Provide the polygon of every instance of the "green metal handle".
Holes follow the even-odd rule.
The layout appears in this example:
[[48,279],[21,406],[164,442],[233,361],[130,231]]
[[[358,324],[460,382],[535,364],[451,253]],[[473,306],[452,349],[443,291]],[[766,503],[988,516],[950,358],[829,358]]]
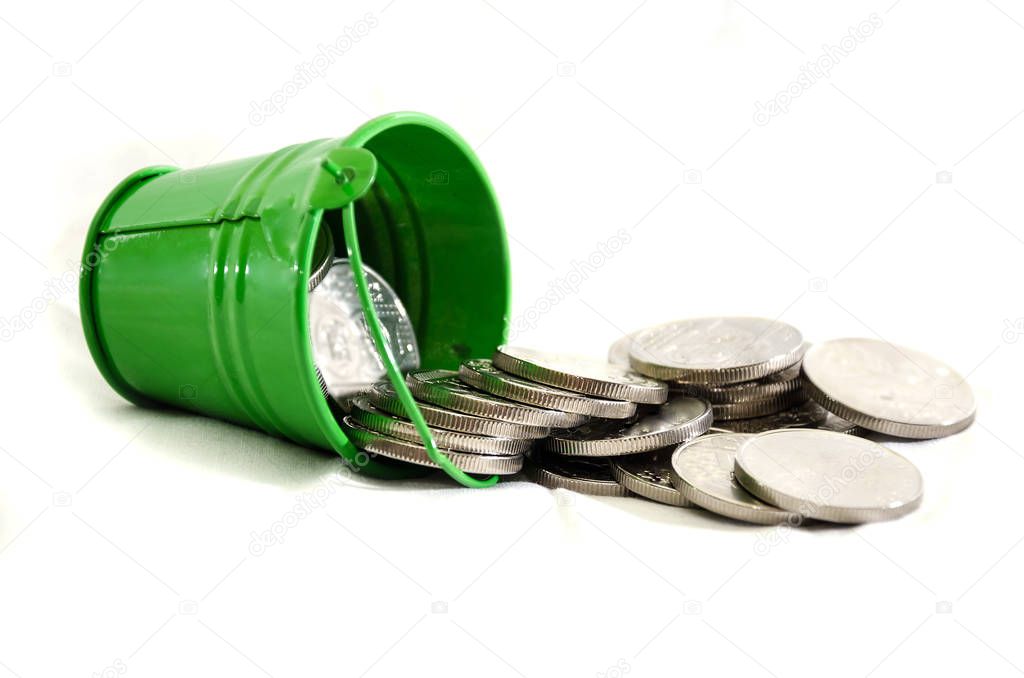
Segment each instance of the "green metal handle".
[[[452,478],[464,486],[471,488],[483,488],[492,486],[499,481],[496,475],[484,480],[475,479],[456,467],[437,447],[427,424],[410,391],[398,366],[386,339],[368,288],[359,247],[355,221],[354,204],[350,203],[342,207],[342,223],[348,255],[357,291],[366,320],[379,354],[383,359],[388,376],[397,393],[399,399],[419,434],[426,449],[428,457]],[[323,168],[341,182],[345,182],[345,176],[337,167],[325,162]]]

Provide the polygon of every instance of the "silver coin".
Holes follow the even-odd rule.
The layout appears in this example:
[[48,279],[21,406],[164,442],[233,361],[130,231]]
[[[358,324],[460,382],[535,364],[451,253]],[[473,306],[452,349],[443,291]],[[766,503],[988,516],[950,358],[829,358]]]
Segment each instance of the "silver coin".
[[755,434],[773,430],[788,428],[814,428],[856,435],[863,431],[859,426],[830,413],[816,403],[809,400],[795,407],[773,414],[761,417],[715,422],[715,428],[723,432],[744,433]]
[[589,423],[574,429],[553,431],[550,437],[540,442],[542,448],[561,454],[579,456],[614,456],[641,453],[684,442],[703,434],[708,430],[712,421],[712,412],[709,404],[702,400],[685,396],[679,396],[656,408],[649,414],[642,414],[636,419],[627,422],[609,421],[598,421]]
[[317,232],[312,258],[311,272],[307,288],[310,292],[322,281],[329,271],[334,259],[334,243],[330,230],[326,225],[322,225]]
[[760,379],[795,364],[803,351],[803,339],[800,332],[786,323],[760,318],[736,317],[711,317],[676,321],[644,330],[637,335],[631,347],[630,356],[631,366],[640,373],[656,378],[697,383],[726,384]]
[[457,372],[446,370],[413,371],[406,376],[406,382],[416,399],[461,412],[516,423],[547,427],[567,427],[578,426],[588,420],[584,415],[536,407],[516,402],[474,389],[460,380]]
[[837,339],[818,344],[809,350],[803,362],[802,371],[808,395],[830,412],[872,431],[905,438],[933,438],[947,436],[965,429],[974,419],[976,406],[972,390],[962,377],[946,365],[923,353],[873,339]]
[[740,486],[733,475],[734,458],[740,448],[752,435],[727,433],[705,435],[677,448],[670,457],[671,481],[685,499],[714,513],[745,522],[766,525],[785,523],[799,525],[802,519],[800,515],[762,502]]
[[[533,442],[529,440],[475,435],[429,427],[437,447],[444,449],[475,454],[506,455],[521,455],[527,453]],[[370,430],[393,437],[417,443],[421,442],[421,437],[412,422],[378,409],[371,404],[368,398],[360,396],[352,399],[352,408],[349,413],[352,420]]]
[[[362,426],[353,420],[350,416],[345,416],[341,423],[342,430],[353,444],[364,451],[393,459],[423,466],[439,468],[430,458],[426,449],[423,445],[377,433]],[[467,473],[503,475],[511,475],[520,471],[524,462],[524,455],[487,455],[457,452],[442,449],[438,447],[456,467]]]
[[[550,428],[503,421],[450,410],[423,402],[416,403],[429,426],[476,435],[524,439],[541,439],[550,434]],[[379,382],[366,392],[366,396],[375,407],[398,417],[409,418],[393,386],[388,382]]]
[[611,470],[616,480],[627,489],[636,494],[657,502],[674,506],[687,507],[693,506],[673,485],[670,478],[671,468],[671,456],[675,448],[668,447],[648,453],[610,458]]
[[750,400],[742,402],[712,405],[713,415],[716,422],[723,422],[731,420],[761,417],[779,413],[786,410],[807,400],[807,396],[800,390],[787,393],[758,400]]
[[623,419],[633,416],[636,411],[636,404],[625,400],[613,400],[598,398],[532,381],[503,371],[495,367],[491,360],[483,359],[466,360],[460,367],[459,374],[461,379],[474,388],[508,399],[540,407],[596,417]]
[[717,385],[674,383],[670,384],[670,390],[702,398],[713,404],[729,404],[762,400],[798,392],[802,390],[802,381],[800,377],[800,365],[799,363],[760,380],[724,385]]
[[574,458],[540,452],[536,452],[531,455],[526,468],[527,475],[538,484],[553,489],[564,489],[595,496],[630,496],[629,492],[614,479],[607,459],[597,458]]
[[737,480],[744,488],[764,501],[804,516],[837,523],[860,523],[892,519],[913,511],[922,502],[923,482],[920,472],[909,460],[881,445],[865,439],[832,432],[806,429],[789,429],[760,434],[745,442],[736,457],[734,472]]
[[499,346],[492,359],[497,368],[526,379],[556,387],[602,398],[652,404],[659,404],[666,401],[668,390],[666,383],[638,374],[630,369],[586,357],[549,353],[521,347]]
[[[386,372],[375,346],[360,305],[350,264],[347,259],[335,259],[326,276],[309,294],[309,327],[315,365],[319,369],[330,394],[339,400],[362,391],[386,377]],[[369,268],[365,269],[368,286],[387,341],[400,368],[404,371],[418,369],[420,359],[415,334],[408,315],[397,294],[380,276]]]

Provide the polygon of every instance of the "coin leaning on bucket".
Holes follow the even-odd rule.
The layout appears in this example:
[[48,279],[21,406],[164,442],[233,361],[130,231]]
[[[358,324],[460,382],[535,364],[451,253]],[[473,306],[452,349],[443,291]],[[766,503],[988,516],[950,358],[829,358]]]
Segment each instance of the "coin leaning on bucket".
[[[673,506],[702,508],[743,522],[800,524],[805,520],[857,523],[894,518],[916,509],[922,498],[921,476],[911,462],[879,444],[859,437],[872,433],[911,438],[938,437],[964,430],[974,418],[974,400],[969,387],[953,370],[924,354],[870,339],[837,339],[810,346],[796,328],[775,319],[727,317],[679,320],[632,333],[612,344],[607,361],[549,353],[521,347],[500,346],[491,357],[465,360],[457,371],[408,369],[405,379],[439,449],[459,468],[469,473],[512,474],[525,468],[527,477],[544,486],[598,496],[638,497]],[[392,385],[386,381],[366,385],[359,397],[348,400],[342,427],[354,444],[369,453],[426,466],[435,466]],[[808,478],[824,484],[839,472],[843,486],[802,487]]]

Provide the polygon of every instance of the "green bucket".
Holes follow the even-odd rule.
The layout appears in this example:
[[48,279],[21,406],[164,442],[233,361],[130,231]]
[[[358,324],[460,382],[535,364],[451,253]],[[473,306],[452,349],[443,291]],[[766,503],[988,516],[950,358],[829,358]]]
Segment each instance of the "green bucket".
[[308,318],[308,284],[318,229],[330,228],[338,253],[350,257],[364,312],[392,382],[404,395],[433,459],[465,485],[489,484],[466,477],[438,453],[380,334],[380,326],[365,286],[362,261],[373,267],[398,292],[415,329],[423,367],[453,369],[466,357],[490,355],[507,333],[510,285],[507,239],[493,187],[469,145],[441,121],[419,113],[394,113],[369,121],[345,139],[319,140],[287,147],[271,154],[187,170],[156,166],[135,172],[113,190],[92,220],[85,246],[80,301],[84,332],[95,363],[113,389],[136,405],[177,407],[259,429],[301,444],[335,451],[363,471],[376,477],[401,477],[421,473],[423,468],[366,456],[347,440],[322,392],[313,361]]

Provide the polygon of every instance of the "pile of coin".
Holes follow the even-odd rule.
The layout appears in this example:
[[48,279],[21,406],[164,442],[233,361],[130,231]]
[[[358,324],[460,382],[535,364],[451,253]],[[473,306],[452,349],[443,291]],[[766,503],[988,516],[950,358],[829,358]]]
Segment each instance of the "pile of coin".
[[[913,438],[946,436],[968,427],[974,416],[974,397],[960,375],[928,356],[876,340],[842,339],[809,346],[799,331],[783,322],[754,318],[701,318],[671,322],[634,333],[613,344],[607,361],[552,354],[514,346],[502,346],[489,358],[465,360],[458,370],[410,370],[405,379],[438,445],[457,467],[469,473],[512,475],[525,467],[527,477],[544,486],[603,496],[638,496],[674,506],[699,507],[739,520],[763,524],[810,519],[852,523],[893,518],[913,510],[921,502],[921,476],[910,462],[876,442],[858,436],[873,433]],[[381,381],[349,400],[341,425],[351,441],[369,453],[434,467],[393,386]]]
[[[611,477],[607,457],[646,452],[682,443],[708,431],[713,415],[706,401],[686,396],[670,397],[666,383],[602,361],[556,355],[502,345],[491,359],[474,359],[463,362],[459,370],[415,370],[408,373],[405,382],[418,403],[439,448],[452,452],[451,461],[465,472],[505,474],[519,472],[531,452],[530,474],[539,480],[550,477],[549,485],[574,489],[572,465],[602,470],[615,494],[627,494]],[[381,381],[350,402],[350,412],[342,421],[343,430],[365,451],[395,458],[398,449],[402,460],[433,466],[392,385]],[[562,472],[546,475],[542,472],[542,458],[565,463]]]

